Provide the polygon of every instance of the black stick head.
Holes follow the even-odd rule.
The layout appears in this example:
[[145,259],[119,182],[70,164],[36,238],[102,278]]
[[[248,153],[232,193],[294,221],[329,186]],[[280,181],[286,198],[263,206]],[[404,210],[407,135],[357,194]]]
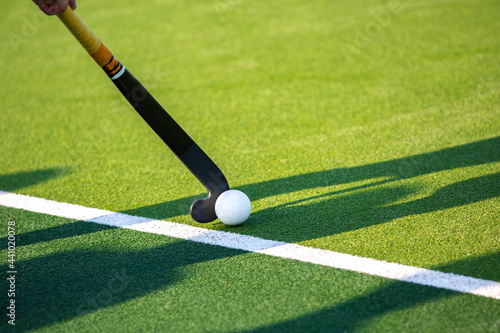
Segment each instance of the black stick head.
[[218,195],[209,194],[207,198],[203,199],[199,199],[193,202],[190,209],[190,214],[193,220],[200,223],[207,223],[213,221],[217,218],[215,211],[215,204],[218,197],[221,193],[216,194]]
[[223,173],[211,159],[194,143],[189,149],[182,154],[178,156],[185,165],[193,174],[205,187],[208,191],[208,197],[204,199],[198,199],[191,204],[190,214],[193,220],[200,223],[207,223],[217,219],[215,211],[215,204],[217,199],[221,194],[229,189],[228,183]]
[[190,214],[193,220],[200,223],[208,223],[218,218],[215,212],[215,204],[219,196],[226,191],[230,189],[224,177],[222,182],[220,176],[221,174],[223,178],[222,172],[218,177],[212,177],[212,179],[217,179],[218,181],[214,183],[208,184],[207,188],[209,191],[207,198],[203,199],[199,199],[193,202],[190,209]]

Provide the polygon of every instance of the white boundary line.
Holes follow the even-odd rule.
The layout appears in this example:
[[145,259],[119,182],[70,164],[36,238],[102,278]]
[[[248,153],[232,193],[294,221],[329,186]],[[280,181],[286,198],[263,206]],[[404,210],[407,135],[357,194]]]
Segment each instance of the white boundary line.
[[211,230],[182,224],[134,216],[115,212],[48,200],[39,198],[0,191],[0,205],[45,214],[135,230],[145,232],[159,234],[202,243],[264,254],[277,257],[290,259],[383,277],[395,280],[408,282],[482,296],[500,300],[500,282],[491,281],[470,277],[409,266],[325,250],[308,247],[292,243],[281,242],[227,232]]

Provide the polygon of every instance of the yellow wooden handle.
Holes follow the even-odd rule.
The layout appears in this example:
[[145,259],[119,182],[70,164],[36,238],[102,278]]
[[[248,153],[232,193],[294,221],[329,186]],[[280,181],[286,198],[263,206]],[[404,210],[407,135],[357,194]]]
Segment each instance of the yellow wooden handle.
[[102,44],[100,40],[92,31],[69,6],[65,11],[57,15],[59,18],[90,55],[92,55],[97,52]]
[[123,73],[124,68],[100,40],[72,9],[69,5],[65,11],[57,15],[62,22],[80,43],[84,48],[103,70],[107,73],[110,78],[114,78],[117,73]]

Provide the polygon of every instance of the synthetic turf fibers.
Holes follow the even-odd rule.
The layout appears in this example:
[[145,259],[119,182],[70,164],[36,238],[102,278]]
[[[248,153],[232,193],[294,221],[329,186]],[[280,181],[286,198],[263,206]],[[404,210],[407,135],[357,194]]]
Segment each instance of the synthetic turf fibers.
[[498,324],[497,314],[500,309],[500,302],[496,300],[401,282],[290,260],[154,235],[0,207],[0,217],[17,221],[18,225],[30,221],[38,223],[25,226],[17,247],[19,276],[16,299],[20,300],[18,308],[18,325],[8,331],[24,331],[28,329],[43,332],[84,331],[113,331],[119,328],[130,332],[147,331],[177,332],[182,331],[242,331],[299,332],[316,330],[339,332],[360,330],[383,332],[392,327],[400,331],[419,331],[423,328],[428,331],[486,331]]
[[[425,268],[500,282],[499,200],[500,146],[500,6],[497,1],[385,1],[190,1],[158,1],[148,6],[129,0],[114,1],[113,9],[93,0],[79,4],[78,13],[224,172],[232,188],[243,190],[252,200],[253,212],[247,222],[236,230],[217,222],[202,226]],[[58,218],[1,208],[2,227],[9,218],[18,222],[19,302],[19,332],[29,328],[45,331],[253,331],[403,331],[499,331],[498,301],[403,283],[350,272],[176,240],[167,237],[93,226]],[[29,0],[2,3],[0,33],[0,189],[47,199],[193,225],[187,213],[192,200],[206,196],[204,189],[141,120],[56,19],[43,16]],[[3,272],[6,258],[1,252]]]

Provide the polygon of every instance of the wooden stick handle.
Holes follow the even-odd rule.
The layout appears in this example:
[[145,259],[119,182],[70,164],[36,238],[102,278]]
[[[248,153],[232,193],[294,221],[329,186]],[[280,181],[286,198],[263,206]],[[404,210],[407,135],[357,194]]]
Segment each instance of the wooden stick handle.
[[62,22],[73,35],[78,40],[82,46],[103,70],[107,73],[109,77],[112,77],[118,73],[123,67],[115,57],[112,54],[109,50],[93,32],[72,9],[69,5],[65,11],[57,15]]
[[87,52],[91,55],[98,51],[101,44],[102,44],[100,40],[92,31],[69,6],[64,12],[57,15],[59,18],[68,29],[81,44]]

